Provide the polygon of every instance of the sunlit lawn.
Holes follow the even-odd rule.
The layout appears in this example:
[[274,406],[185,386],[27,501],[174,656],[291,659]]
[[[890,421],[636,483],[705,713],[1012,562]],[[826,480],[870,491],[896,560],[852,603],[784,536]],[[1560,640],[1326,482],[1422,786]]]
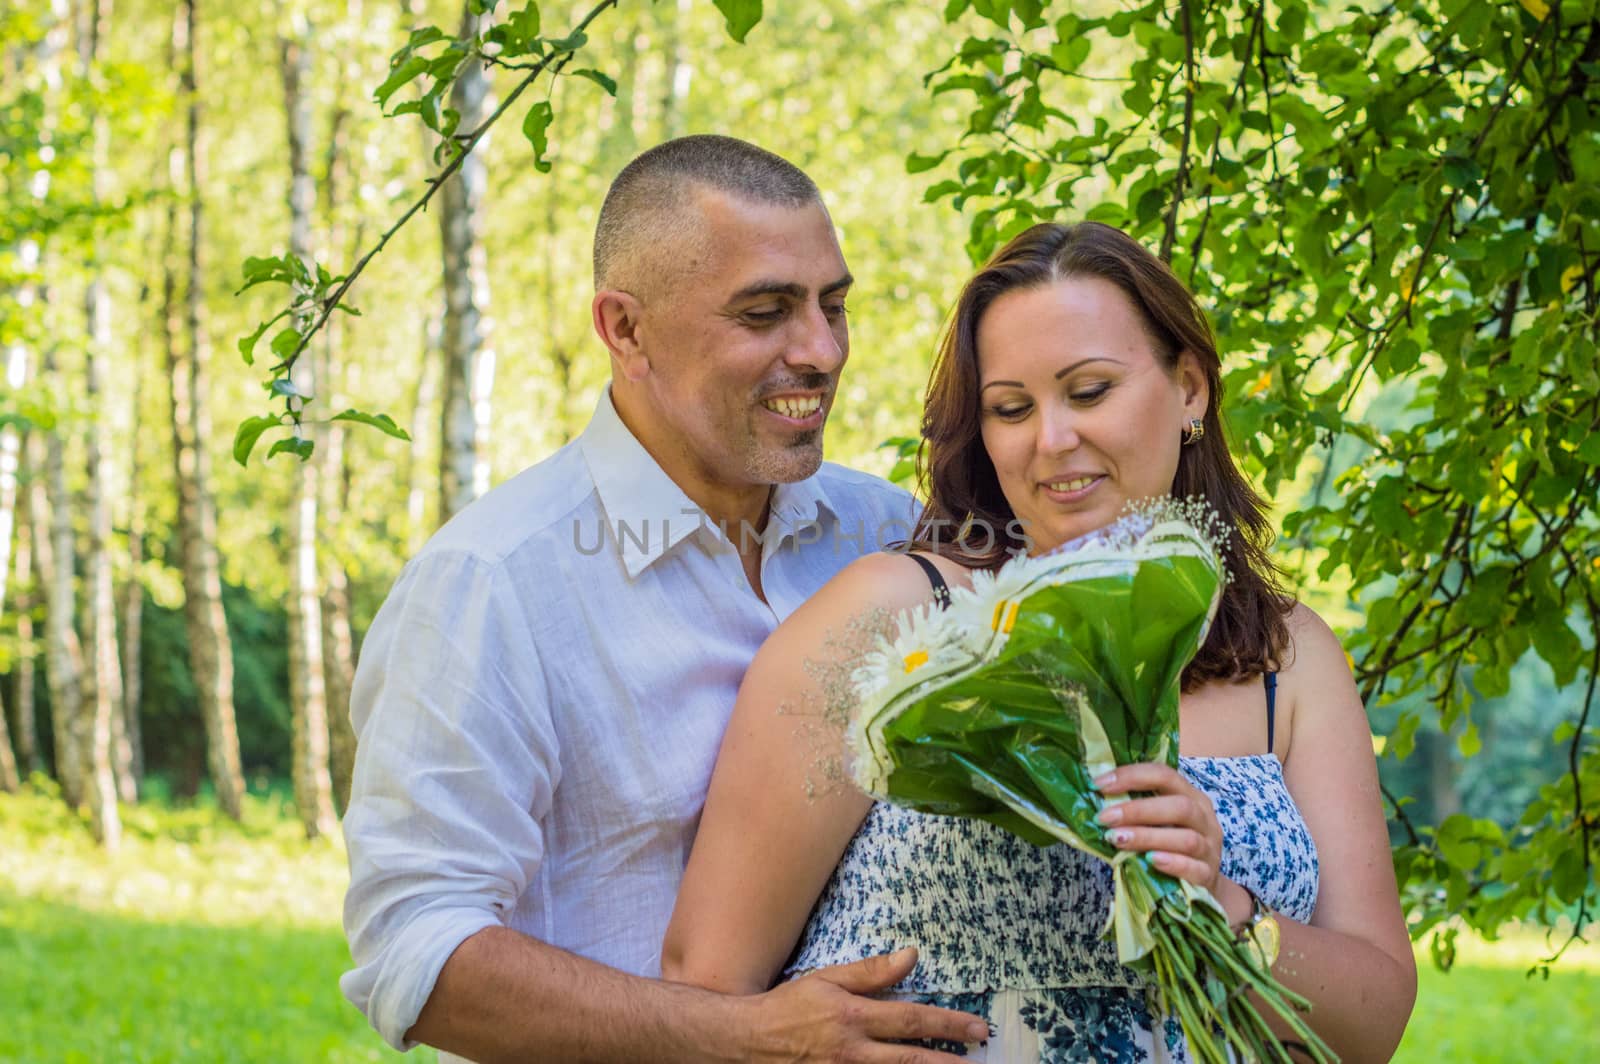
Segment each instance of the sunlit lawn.
[[[252,798],[243,826],[231,825],[209,808],[142,808],[128,810],[123,852],[111,859],[94,850],[82,825],[51,798],[35,793],[20,797],[0,796],[0,1062],[270,1062],[398,1060],[337,991],[337,977],[349,963],[337,918],[347,870],[336,843],[306,844],[279,800]],[[1462,940],[1456,969],[1441,975],[1423,961],[1420,1001],[1398,1059],[1407,1062],[1593,1061],[1600,1058],[1600,947],[1572,951],[1546,982],[1523,974],[1547,949],[1537,936],[1520,935],[1498,945]],[[404,1059],[432,1062],[425,1049]]]
[[123,852],[110,859],[95,850],[82,826],[55,800],[39,795],[17,798],[0,795],[0,1062],[265,1062],[407,1060],[433,1061],[431,1050],[403,1058],[389,1050],[337,990],[337,979],[350,960],[338,923],[347,866],[336,843],[306,844],[280,800],[251,798],[243,826],[233,825],[211,808],[127,808]]

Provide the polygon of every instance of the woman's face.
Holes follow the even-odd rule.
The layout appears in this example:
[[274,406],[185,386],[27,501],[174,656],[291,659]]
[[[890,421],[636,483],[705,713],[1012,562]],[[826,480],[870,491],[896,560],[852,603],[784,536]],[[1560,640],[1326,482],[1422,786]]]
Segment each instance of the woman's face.
[[1209,397],[1207,382],[1196,357],[1183,351],[1174,370],[1165,367],[1135,305],[1116,284],[1087,275],[998,296],[981,318],[977,333],[982,439],[1014,516],[1023,522],[1035,555],[1112,522],[1129,501],[1169,494],[1176,471],[1182,434],[1190,418],[1203,418]]

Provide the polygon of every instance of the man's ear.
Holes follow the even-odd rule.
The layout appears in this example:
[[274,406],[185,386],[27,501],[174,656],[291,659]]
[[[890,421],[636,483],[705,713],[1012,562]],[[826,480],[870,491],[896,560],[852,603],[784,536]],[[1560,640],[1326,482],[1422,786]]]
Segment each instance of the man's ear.
[[648,374],[650,366],[640,335],[642,305],[633,295],[619,290],[605,289],[596,293],[592,303],[592,320],[595,331],[610,352],[616,371],[625,379],[636,382]]
[[1188,350],[1179,352],[1177,363],[1177,379],[1186,417],[1203,419],[1210,402],[1210,389],[1208,379],[1198,357]]

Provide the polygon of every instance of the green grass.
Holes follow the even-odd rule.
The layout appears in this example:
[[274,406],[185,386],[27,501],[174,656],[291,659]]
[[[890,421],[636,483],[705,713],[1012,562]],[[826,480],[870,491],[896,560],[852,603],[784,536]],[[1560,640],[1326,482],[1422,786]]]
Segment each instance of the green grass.
[[93,846],[82,823],[47,792],[36,790],[19,797],[0,795],[0,1063],[9,1064],[144,1062],[345,1062],[380,1060],[434,1061],[431,1049],[401,1056],[388,1049],[336,987],[350,959],[337,921],[348,872],[337,841],[305,842],[281,796],[251,797],[242,826],[234,825],[210,806],[126,808],[123,850],[110,858]]
[[[80,819],[68,813],[46,786],[17,797],[0,795],[0,1064],[148,1062],[337,1062],[382,1060],[435,1061],[429,1049],[402,1058],[388,1049],[336,989],[349,960],[338,922],[347,866],[337,841],[305,842],[281,794],[251,797],[242,826],[226,821],[214,808],[147,805],[127,810],[123,851],[111,858],[94,848]],[[1600,945],[1571,950],[1548,980],[1525,978],[1526,969],[1549,951],[1541,937],[1525,931],[1493,944],[1462,938],[1454,970],[1440,974],[1422,957],[1419,1002],[1397,1058],[1404,1064],[1444,1061],[1460,1064],[1537,1060],[1547,1064],[1600,1061]]]

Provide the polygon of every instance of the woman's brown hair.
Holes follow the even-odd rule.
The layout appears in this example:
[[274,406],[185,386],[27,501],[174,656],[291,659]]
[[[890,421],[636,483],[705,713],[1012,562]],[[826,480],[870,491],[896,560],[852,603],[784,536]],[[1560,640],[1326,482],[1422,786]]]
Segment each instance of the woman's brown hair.
[[1171,491],[1175,497],[1201,496],[1217,513],[1230,533],[1222,553],[1230,576],[1205,643],[1182,675],[1186,692],[1214,679],[1237,681],[1279,667],[1289,639],[1285,619],[1293,603],[1281,590],[1279,573],[1266,550],[1272,535],[1264,502],[1236,466],[1227,448],[1219,409],[1222,392],[1220,361],[1211,327],[1196,300],[1163,262],[1119,229],[1090,221],[1071,225],[1044,222],[1010,240],[964,287],[937,353],[927,394],[918,459],[918,480],[928,501],[912,538],[912,549],[934,551],[970,568],[994,568],[1024,548],[1026,541],[1003,494],[982,440],[977,335],[981,318],[999,295],[1075,277],[1094,276],[1118,285],[1137,309],[1167,370],[1174,372],[1181,352],[1191,352],[1205,374],[1210,391],[1201,439],[1182,448]]

